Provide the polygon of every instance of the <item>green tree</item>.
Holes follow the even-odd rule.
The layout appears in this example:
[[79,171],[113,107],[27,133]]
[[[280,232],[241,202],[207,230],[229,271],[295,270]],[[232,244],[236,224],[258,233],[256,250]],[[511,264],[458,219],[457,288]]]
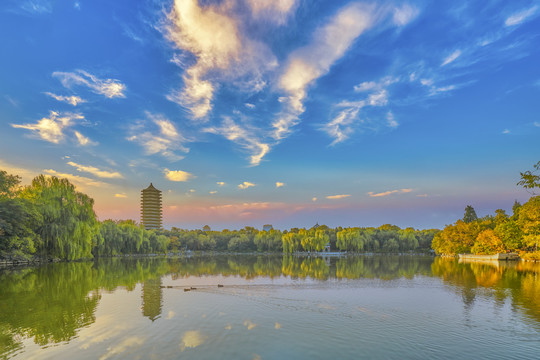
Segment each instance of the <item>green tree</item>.
[[470,223],[477,220],[478,218],[476,213],[473,207],[469,205],[467,205],[465,209],[463,220],[466,223]]
[[520,172],[521,180],[516,185],[522,186],[528,191],[534,195],[535,195],[534,188],[540,188],[540,175],[537,174],[538,171],[540,171],[540,161],[532,167],[535,169],[531,171]]
[[15,197],[17,191],[21,180],[20,176],[16,175],[9,175],[6,171],[0,170],[0,198],[11,198]]
[[40,243],[40,238],[34,231],[35,224],[41,221],[40,215],[30,201],[17,197],[19,191],[21,178],[16,175],[11,175],[4,171],[0,171],[0,256],[8,256],[18,258],[26,258],[36,252],[35,247]]
[[66,179],[60,179],[56,177],[46,177],[41,175],[33,179],[32,184],[21,191],[21,197],[30,201],[35,205],[42,218],[42,222],[37,225],[36,233],[41,236],[42,242],[38,250],[43,254],[69,260],[85,258],[92,258],[92,240],[94,233],[97,229],[97,222],[93,207],[93,200],[86,195],[76,191],[74,186]]

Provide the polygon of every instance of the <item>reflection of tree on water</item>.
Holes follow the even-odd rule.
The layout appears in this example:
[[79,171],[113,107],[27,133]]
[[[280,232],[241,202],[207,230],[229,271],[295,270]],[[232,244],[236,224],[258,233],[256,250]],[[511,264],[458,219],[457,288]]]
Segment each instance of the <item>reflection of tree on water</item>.
[[429,257],[395,256],[360,256],[340,258],[336,264],[336,277],[342,279],[379,278],[379,279],[390,280],[403,277],[407,278],[411,278],[416,275],[431,275],[431,271],[430,266],[433,259]]
[[328,261],[315,257],[288,256],[195,256],[188,258],[169,259],[165,258],[119,259],[105,259],[94,262],[86,262],[51,264],[43,267],[0,272],[0,358],[12,353],[21,347],[23,338],[33,338],[38,345],[67,341],[73,338],[81,327],[89,325],[95,321],[95,313],[102,289],[113,291],[120,286],[130,291],[135,290],[138,283],[142,283],[142,315],[154,320],[161,315],[163,303],[161,277],[170,273],[172,279],[205,275],[240,276],[246,278],[287,276],[293,278],[336,279],[379,279],[383,281],[401,278],[412,278],[419,275],[440,277],[446,283],[451,285],[461,295],[466,306],[472,306],[480,289],[498,304],[502,304],[509,298],[513,305],[522,309],[530,316],[540,322],[540,264],[522,263],[511,266],[502,265],[497,267],[483,264],[460,264],[456,261],[438,258],[407,256],[357,256],[332,258]]
[[[132,291],[138,282],[164,274],[171,268],[165,259],[150,259],[138,260],[108,259],[104,261],[92,262],[60,263],[33,268],[0,271],[0,358],[6,357],[21,348],[23,338],[33,338],[35,343],[42,346],[52,343],[58,343],[70,340],[77,335],[79,329],[95,322],[95,311],[101,297],[99,289],[113,290],[120,286]],[[155,314],[155,308],[150,313]]]
[[498,304],[503,304],[505,300],[509,298],[514,306],[519,306],[530,316],[540,322],[540,264],[523,262],[507,262],[484,263],[479,262],[467,263],[459,263],[453,259],[436,258],[432,265],[433,274],[442,278],[444,282],[452,284],[457,292],[461,294],[466,309],[473,305],[479,291],[482,291],[482,295],[491,297]]
[[95,318],[94,312],[99,300],[97,293],[89,293],[93,288],[92,263],[62,263],[37,268],[1,273],[0,278],[0,307],[2,316],[0,322],[0,329],[2,329],[2,344],[8,347],[0,353],[16,349],[21,344],[17,337],[33,337],[36,344],[43,345],[70,340],[75,335],[78,329],[94,322]]
[[153,321],[160,317],[162,309],[162,300],[161,277],[157,277],[159,278],[149,279],[143,282],[142,289],[142,306],[143,316],[147,317]]

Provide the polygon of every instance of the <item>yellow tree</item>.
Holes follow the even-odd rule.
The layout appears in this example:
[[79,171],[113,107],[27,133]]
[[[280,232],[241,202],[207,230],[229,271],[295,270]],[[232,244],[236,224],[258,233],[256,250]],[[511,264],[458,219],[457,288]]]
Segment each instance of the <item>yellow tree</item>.
[[536,252],[538,249],[538,244],[540,241],[540,196],[534,196],[536,197],[531,197],[527,203],[523,204],[519,212],[518,222],[524,234],[524,241],[525,245],[531,248],[534,247]]
[[494,231],[489,229],[483,231],[478,235],[474,244],[471,250],[472,253],[477,254],[487,255],[499,253],[504,251],[504,245],[500,238],[496,235]]

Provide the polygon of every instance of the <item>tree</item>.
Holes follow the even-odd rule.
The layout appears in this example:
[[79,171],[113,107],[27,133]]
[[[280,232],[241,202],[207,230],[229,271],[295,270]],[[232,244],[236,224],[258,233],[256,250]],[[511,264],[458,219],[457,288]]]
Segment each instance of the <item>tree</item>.
[[535,247],[535,252],[538,248],[538,244],[540,241],[540,196],[530,197],[529,201],[522,206],[519,213],[518,222],[524,234],[524,241],[525,245],[531,248]]
[[540,161],[532,167],[535,169],[531,171],[520,172],[521,180],[516,185],[522,186],[529,192],[535,196],[534,188],[540,188],[540,175],[535,174],[540,170]]
[[466,223],[470,223],[477,220],[478,218],[476,213],[473,207],[469,205],[467,205],[465,209],[463,220]]
[[40,238],[34,231],[35,224],[40,223],[41,218],[32,202],[17,197],[21,178],[16,175],[11,175],[4,171],[0,171],[0,255],[6,255],[25,258],[34,253],[40,242]]
[[475,254],[487,255],[499,253],[504,251],[504,247],[503,243],[500,238],[496,235],[494,231],[490,229],[487,229],[480,233],[477,237],[473,247],[471,248],[471,252]]
[[0,198],[13,198],[15,195],[18,188],[20,184],[21,178],[17,175],[9,175],[6,171],[0,170]]
[[97,222],[93,207],[93,200],[86,195],[76,191],[74,186],[66,179],[62,179],[40,175],[32,180],[32,184],[21,191],[21,198],[31,201],[36,207],[42,218],[42,222],[37,224],[36,231],[43,241],[39,249],[42,254],[68,260],[72,260],[84,258],[92,258],[91,252],[93,235],[97,229]]

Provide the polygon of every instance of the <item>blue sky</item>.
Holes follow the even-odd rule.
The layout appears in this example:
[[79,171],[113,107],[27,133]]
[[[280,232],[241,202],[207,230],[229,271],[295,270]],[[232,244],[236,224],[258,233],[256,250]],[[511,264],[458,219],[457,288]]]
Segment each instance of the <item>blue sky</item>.
[[0,168],[21,175],[25,184],[39,173],[66,177],[94,199],[99,219],[139,219],[139,191],[151,182],[163,191],[165,227],[201,228],[205,223],[216,229],[273,224],[276,228],[309,227],[317,222],[333,226],[378,226],[385,223],[421,228],[442,227],[462,216],[465,206],[471,204],[481,217],[499,208],[510,210],[515,199],[524,202],[531,195],[516,186],[520,174],[540,160],[540,1],[491,1],[487,2],[248,0],[197,1],[7,0],[0,5]]

